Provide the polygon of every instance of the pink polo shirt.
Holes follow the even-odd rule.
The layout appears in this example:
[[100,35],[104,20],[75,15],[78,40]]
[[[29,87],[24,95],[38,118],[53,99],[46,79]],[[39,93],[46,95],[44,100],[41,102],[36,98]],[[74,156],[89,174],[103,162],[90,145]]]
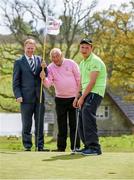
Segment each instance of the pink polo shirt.
[[77,93],[79,84],[80,82],[80,75],[79,68],[77,64],[77,63],[70,59],[65,59],[65,57],[61,66],[59,66],[55,65],[52,61],[52,63],[48,65],[48,76],[45,80],[44,83],[45,87],[49,88],[52,84],[54,86],[55,90],[56,97],[66,98],[75,97]]

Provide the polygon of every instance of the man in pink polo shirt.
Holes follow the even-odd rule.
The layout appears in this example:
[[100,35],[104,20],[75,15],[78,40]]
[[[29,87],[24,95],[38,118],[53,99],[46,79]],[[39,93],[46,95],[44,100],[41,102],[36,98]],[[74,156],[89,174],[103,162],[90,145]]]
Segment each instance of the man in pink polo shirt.
[[[80,74],[78,65],[73,60],[64,58],[62,53],[60,49],[56,48],[53,48],[50,53],[50,57],[52,61],[52,63],[48,65],[48,76],[49,77],[45,78],[44,83],[45,87],[49,88],[52,84],[54,86],[55,90],[55,100],[56,106],[57,120],[58,128],[57,145],[57,149],[52,151],[65,151],[67,142],[67,119],[69,120],[70,136],[71,150],[75,149],[74,148],[74,144],[76,125],[76,110],[73,106],[73,102],[77,94],[78,87],[80,83]],[[80,149],[80,140],[78,136],[77,137],[76,144],[76,148]]]

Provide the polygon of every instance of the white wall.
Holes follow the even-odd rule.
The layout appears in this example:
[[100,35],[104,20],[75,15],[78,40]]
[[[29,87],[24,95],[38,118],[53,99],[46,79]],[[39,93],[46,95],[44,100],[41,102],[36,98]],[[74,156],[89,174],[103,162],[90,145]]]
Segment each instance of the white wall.
[[[0,113],[0,136],[9,136],[13,135],[17,136],[21,136],[22,125],[21,120],[21,114],[19,113]],[[48,126],[49,125],[45,123],[44,126],[44,131],[47,131]],[[33,120],[32,133],[34,132],[34,122]]]

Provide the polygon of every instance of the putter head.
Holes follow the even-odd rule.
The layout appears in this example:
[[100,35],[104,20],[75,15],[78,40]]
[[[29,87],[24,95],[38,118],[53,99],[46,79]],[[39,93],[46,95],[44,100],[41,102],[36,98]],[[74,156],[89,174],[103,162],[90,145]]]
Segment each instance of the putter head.
[[72,150],[71,155],[73,155],[77,154],[76,150],[74,150],[76,149]]

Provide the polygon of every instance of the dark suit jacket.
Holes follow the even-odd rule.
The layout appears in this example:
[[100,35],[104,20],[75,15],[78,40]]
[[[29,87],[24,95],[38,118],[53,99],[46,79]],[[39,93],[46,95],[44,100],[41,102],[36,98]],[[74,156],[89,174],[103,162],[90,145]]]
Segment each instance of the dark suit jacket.
[[[36,64],[36,72],[34,75],[25,56],[23,55],[20,59],[16,60],[14,64],[13,75],[13,91],[16,98],[22,97],[23,99],[23,103],[30,103],[39,102],[40,96],[40,92],[41,80],[39,74],[40,76],[41,68],[41,58],[38,56],[34,56]],[[44,102],[44,93],[42,93],[42,102]],[[45,69],[46,75],[47,73],[47,69]]]

